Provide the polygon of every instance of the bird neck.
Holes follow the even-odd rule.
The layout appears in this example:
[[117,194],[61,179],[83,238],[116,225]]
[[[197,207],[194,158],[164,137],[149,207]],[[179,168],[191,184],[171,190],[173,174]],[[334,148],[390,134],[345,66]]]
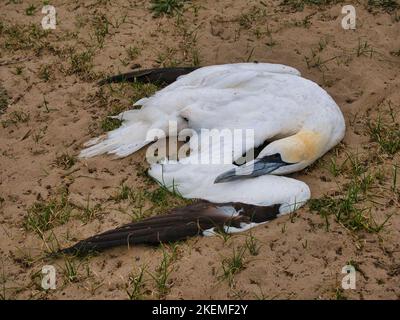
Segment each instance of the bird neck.
[[319,132],[313,130],[303,129],[296,134],[281,140],[286,149],[281,158],[286,162],[291,163],[295,163],[313,161],[323,154],[324,146],[326,142],[324,135]]

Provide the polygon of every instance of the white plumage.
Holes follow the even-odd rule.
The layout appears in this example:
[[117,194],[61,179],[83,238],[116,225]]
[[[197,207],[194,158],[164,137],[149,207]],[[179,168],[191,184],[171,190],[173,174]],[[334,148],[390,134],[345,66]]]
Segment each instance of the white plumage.
[[[168,124],[171,119],[178,122],[178,131],[184,128],[191,128],[198,132],[202,129],[254,129],[254,146],[247,146],[245,151],[261,145],[266,141],[272,141],[260,153],[257,159],[266,159],[270,156],[278,154],[285,165],[281,164],[273,170],[265,172],[275,174],[283,174],[301,170],[323,155],[343,138],[345,130],[345,123],[340,109],[326,91],[310,80],[302,78],[296,69],[284,65],[263,63],[239,63],[204,67],[178,78],[175,82],[160,90],[150,97],[139,100],[134,105],[141,105],[142,109],[123,112],[118,117],[124,121],[121,127],[109,133],[102,139],[92,139],[81,153],[80,157],[90,157],[104,153],[114,154],[119,157],[127,156],[153,141],[147,138],[147,132],[151,129],[160,129],[168,133]],[[191,158],[210,151],[191,140],[192,153],[189,158],[152,165],[149,172],[151,176],[164,185],[188,198],[202,198],[216,203],[239,202],[262,206],[281,205],[279,213],[289,213],[310,199],[310,191],[307,185],[294,179],[267,174],[249,179],[236,180],[223,183],[214,183],[216,178],[225,172],[237,167],[233,164],[206,165],[189,163]],[[238,158],[243,154],[241,148],[233,146],[233,160]],[[215,146],[211,146],[211,153],[216,151]]]

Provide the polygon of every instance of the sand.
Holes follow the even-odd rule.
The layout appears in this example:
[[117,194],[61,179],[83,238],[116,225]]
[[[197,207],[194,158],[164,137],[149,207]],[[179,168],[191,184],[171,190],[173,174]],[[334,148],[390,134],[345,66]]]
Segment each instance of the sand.
[[[389,105],[400,113],[400,11],[367,6],[367,1],[356,2],[357,22],[355,31],[341,28],[342,4],[306,5],[303,10],[275,1],[192,1],[186,4],[181,17],[153,16],[149,1],[120,0],[117,5],[104,1],[51,1],[57,11],[57,28],[38,40],[13,43],[7,28],[13,25],[36,25],[40,31],[42,1],[31,1],[36,8],[31,15],[27,4],[16,1],[1,1],[0,15],[3,26],[0,30],[0,84],[7,93],[9,104],[0,114],[0,299],[120,299],[135,298],[158,299],[399,299],[400,247],[399,184],[392,174],[399,163],[399,154],[388,155],[371,137],[367,129],[368,119],[375,119],[381,111],[387,117]],[[131,221],[137,207],[132,201],[112,199],[124,183],[136,193],[157,190],[157,186],[145,176],[145,149],[118,161],[104,155],[84,161],[78,160],[71,166],[60,159],[61,155],[77,156],[85,141],[103,132],[99,123],[116,108],[128,109],[135,98],[126,86],[117,92],[99,88],[95,82],[103,76],[129,70],[135,63],[144,68],[172,65],[235,63],[244,61],[257,61],[286,64],[297,68],[303,75],[325,88],[341,108],[346,119],[347,131],[343,142],[309,169],[293,176],[309,184],[313,199],[344,194],[351,177],[351,170],[344,169],[335,176],[331,163],[343,163],[348,155],[359,155],[360,163],[376,176],[373,186],[357,205],[367,208],[378,224],[390,217],[380,232],[353,229],[329,216],[329,230],[323,217],[306,206],[291,216],[285,216],[245,233],[225,239],[221,237],[196,238],[167,247],[145,247],[118,248],[87,258],[45,258],[45,252],[54,247],[71,245],[78,240]],[[47,204],[53,199],[59,201],[63,192],[72,210],[71,217],[56,221],[50,229],[40,233],[26,227],[26,219],[35,203]],[[248,248],[244,251],[242,268],[230,280],[222,277],[224,261],[246,246],[254,238],[260,250],[253,256]],[[144,209],[149,214],[156,214],[182,201],[163,195],[162,206],[155,198],[144,197]],[[57,289],[45,291],[40,287],[42,266],[51,264],[56,267]],[[349,263],[356,267],[356,289],[342,290],[342,267]],[[93,47],[92,61],[80,68],[73,64],[72,56]],[[157,272],[164,253],[171,257],[164,288]],[[135,292],[132,281],[141,268],[145,268],[143,284]],[[103,14],[109,21],[108,30],[99,27]]]

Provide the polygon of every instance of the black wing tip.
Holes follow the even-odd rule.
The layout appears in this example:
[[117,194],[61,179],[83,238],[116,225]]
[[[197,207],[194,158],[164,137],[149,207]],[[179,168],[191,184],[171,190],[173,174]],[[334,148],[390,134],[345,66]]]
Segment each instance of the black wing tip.
[[143,69],[121,74],[108,77],[97,82],[97,85],[101,86],[106,84],[124,82],[137,82],[144,83],[165,84],[169,84],[175,81],[179,76],[187,74],[201,67],[167,67],[164,68]]
[[121,74],[107,77],[97,82],[97,85],[102,86],[106,84],[116,83],[125,82],[135,82],[136,80],[136,72],[128,72],[130,73]]
[[103,79],[99,81],[96,83],[98,86],[102,86],[108,83],[110,83],[112,82],[109,82],[109,78],[104,78],[106,79]]
[[101,250],[94,245],[89,243],[86,243],[81,241],[74,245],[73,246],[62,249],[59,250],[56,254],[56,255],[60,256],[64,255],[75,256],[79,257],[82,256],[86,256],[90,254],[96,254],[100,252]]

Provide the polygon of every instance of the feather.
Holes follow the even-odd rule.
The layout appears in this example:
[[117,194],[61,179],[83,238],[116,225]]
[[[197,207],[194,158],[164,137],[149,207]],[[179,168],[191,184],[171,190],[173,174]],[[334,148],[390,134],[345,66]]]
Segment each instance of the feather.
[[95,139],[91,140],[85,145],[89,146],[81,151],[79,157],[83,158],[87,158],[106,153],[115,155],[118,157],[123,157],[133,153],[149,143],[146,139],[147,130],[149,129],[149,124],[142,122],[137,122],[128,126],[123,126],[107,133],[107,134],[99,139]]
[[217,204],[204,201],[199,202],[183,207],[173,209],[165,215],[151,217],[138,222],[127,224],[112,230],[107,231],[83,240],[68,248],[61,250],[60,253],[68,254],[81,253],[86,253],[92,251],[98,251],[118,246],[125,245],[150,244],[153,245],[187,239],[187,238],[202,235],[204,231],[212,229],[217,230],[227,230],[231,227],[238,229],[242,229],[249,224],[259,224],[264,223],[273,219],[279,214],[279,205],[265,207],[250,205],[242,203],[231,203]]
[[152,83],[169,84],[175,81],[179,77],[186,74],[191,72],[197,69],[199,67],[173,67],[169,68],[162,68],[142,70],[130,72],[109,77],[98,82],[98,85],[102,85],[107,83],[130,82]]
[[[187,119],[190,128],[198,131],[202,129],[254,129],[255,145],[248,148],[256,147],[266,141],[278,137],[287,137],[304,129],[324,132],[328,139],[325,149],[329,149],[343,137],[344,129],[344,121],[339,109],[331,97],[315,83],[301,77],[299,72],[294,68],[278,64],[258,63],[238,63],[203,67],[166,68],[135,71],[130,73],[109,78],[103,81],[108,82],[125,78],[138,81],[151,82],[162,81],[170,85],[156,92],[153,96],[142,98],[133,105],[142,105],[141,110],[132,110],[121,113],[117,117],[123,120],[124,129],[118,129],[110,133],[96,145],[82,153],[82,157],[89,157],[104,153],[111,153],[121,156],[129,155],[148,143],[143,132],[153,128],[161,129],[168,133],[168,121]],[[137,129],[140,123],[144,124],[143,129]]]
[[[177,121],[179,128],[189,128],[194,130],[189,141],[191,151],[189,156],[178,161],[166,161],[151,164],[149,174],[163,186],[190,199],[202,199],[207,201],[172,210],[166,215],[149,218],[111,230],[84,240],[62,252],[98,250],[125,244],[154,244],[185,239],[192,236],[213,234],[213,230],[224,230],[228,232],[244,231],[260,223],[264,223],[280,214],[288,214],[303,205],[311,196],[309,187],[301,181],[276,175],[299,171],[312,163],[339,142],[345,134],[345,122],[339,107],[326,91],[317,84],[302,77],[296,69],[279,64],[257,63],[238,63],[195,68],[169,68],[142,70],[105,79],[101,83],[120,81],[161,82],[169,85],[161,89],[151,96],[140,99],[133,106],[141,106],[141,110],[129,110],[116,116],[123,121],[121,127],[97,139],[89,141],[87,148],[81,152],[81,157],[89,157],[109,152],[123,158],[155,140],[145,134],[154,129],[170,135],[169,121]],[[235,179],[229,182],[214,184],[215,179],[225,172],[237,172],[235,161],[251,150],[265,144],[258,156],[267,161],[271,155],[279,155],[283,165],[267,174],[244,180]],[[245,140],[214,139],[209,143],[203,143],[203,129],[219,131],[252,130],[253,137],[246,134]],[[203,158],[214,160],[214,156],[223,161],[200,162]],[[225,154],[232,158],[225,162]]]

